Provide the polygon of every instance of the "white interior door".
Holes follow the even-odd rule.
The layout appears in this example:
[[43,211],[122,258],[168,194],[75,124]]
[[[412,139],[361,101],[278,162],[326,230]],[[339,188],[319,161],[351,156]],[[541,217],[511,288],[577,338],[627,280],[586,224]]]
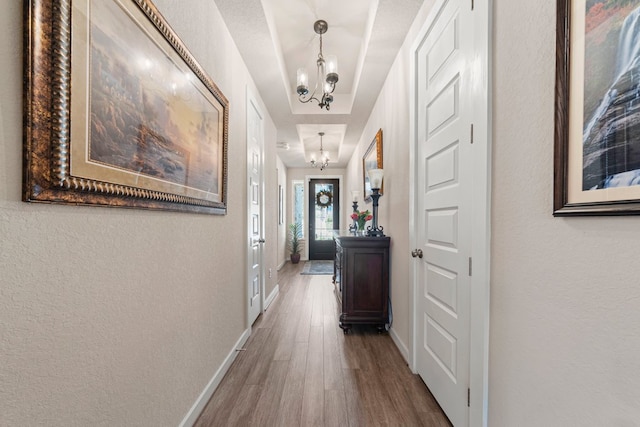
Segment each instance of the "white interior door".
[[263,145],[264,135],[263,118],[259,108],[254,98],[247,94],[247,139],[248,207],[249,211],[248,218],[248,321],[250,326],[262,311],[264,288],[263,246],[265,242],[263,235],[263,165]]
[[472,190],[472,162],[470,132],[472,115],[469,91],[472,81],[473,38],[470,2],[461,0],[439,1],[431,16],[435,16],[415,51],[417,104],[416,109],[416,174],[415,195],[417,236],[414,256],[418,264],[415,275],[417,292],[415,317],[416,352],[415,367],[455,427],[469,425],[468,397],[470,364],[470,286],[469,267],[471,252]]

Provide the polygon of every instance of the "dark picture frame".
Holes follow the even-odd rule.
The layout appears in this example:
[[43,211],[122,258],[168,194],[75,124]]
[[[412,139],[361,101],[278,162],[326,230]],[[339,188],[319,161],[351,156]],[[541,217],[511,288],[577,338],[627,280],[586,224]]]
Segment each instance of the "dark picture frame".
[[32,0],[25,2],[24,49],[24,154],[23,201],[153,209],[226,215],[227,209],[228,143],[229,102],[195,59],[150,0],[122,0],[103,2],[84,0]]
[[[382,129],[379,129],[363,156],[362,162],[363,180],[363,194],[365,202],[371,202],[371,196],[372,192],[368,176],[368,171],[372,169],[383,169],[383,146]],[[384,182],[379,192],[383,196],[384,186]]]
[[555,99],[554,190],[553,216],[618,215],[640,214],[640,173],[640,110],[625,99],[633,85],[628,83],[632,61],[625,62],[625,50],[621,49],[625,29],[623,20],[631,15],[631,10],[640,11],[640,1],[630,5],[626,2],[614,2],[597,6],[609,8],[606,12],[592,10],[593,4],[572,0],[557,0],[556,76]]

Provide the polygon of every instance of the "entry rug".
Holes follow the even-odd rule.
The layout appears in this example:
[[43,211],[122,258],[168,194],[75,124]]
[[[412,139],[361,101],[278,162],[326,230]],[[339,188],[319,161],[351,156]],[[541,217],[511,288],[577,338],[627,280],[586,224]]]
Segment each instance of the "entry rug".
[[334,263],[330,260],[323,260],[319,261],[306,261],[302,272],[299,274],[306,275],[333,275],[334,272],[333,267]]

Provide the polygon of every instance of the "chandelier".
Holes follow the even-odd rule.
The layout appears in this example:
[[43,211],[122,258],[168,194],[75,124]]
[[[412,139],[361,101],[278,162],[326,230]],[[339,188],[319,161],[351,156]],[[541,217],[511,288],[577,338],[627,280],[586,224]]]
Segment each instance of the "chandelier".
[[329,156],[324,154],[322,138],[324,134],[324,132],[319,132],[318,134],[320,137],[320,160],[318,161],[317,162],[313,156],[310,162],[313,168],[318,167],[321,171],[328,167],[329,163]]
[[[323,55],[322,35],[327,32],[328,26],[327,21],[319,20],[314,23],[314,31],[320,36],[319,47],[319,52],[317,62],[317,76],[315,86],[313,91],[309,96],[309,77],[305,68],[299,68],[297,71],[297,92],[299,96],[299,102],[307,103],[314,99],[322,110],[323,106],[328,111],[333,100],[333,93],[338,80],[337,65],[337,57],[334,55],[327,55],[326,60]],[[322,95],[320,97],[319,84],[321,88]],[[315,96],[318,91],[318,97]]]

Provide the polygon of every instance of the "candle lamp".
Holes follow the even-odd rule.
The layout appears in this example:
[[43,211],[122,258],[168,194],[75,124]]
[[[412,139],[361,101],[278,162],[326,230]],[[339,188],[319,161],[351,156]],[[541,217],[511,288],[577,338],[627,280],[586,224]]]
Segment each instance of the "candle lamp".
[[[358,204],[359,192],[360,191],[354,190],[350,193],[352,193],[352,198],[353,204],[352,202],[353,213],[356,213],[358,208]],[[357,225],[357,220],[353,218],[353,224],[349,226],[349,231],[355,234],[356,233],[358,228]]]
[[370,183],[372,191],[372,195],[371,196],[373,203],[372,225],[367,228],[367,236],[376,237],[384,237],[383,228],[384,227],[378,226],[378,202],[381,195],[379,191],[382,186],[382,184],[384,173],[383,169],[371,169],[368,173]]

